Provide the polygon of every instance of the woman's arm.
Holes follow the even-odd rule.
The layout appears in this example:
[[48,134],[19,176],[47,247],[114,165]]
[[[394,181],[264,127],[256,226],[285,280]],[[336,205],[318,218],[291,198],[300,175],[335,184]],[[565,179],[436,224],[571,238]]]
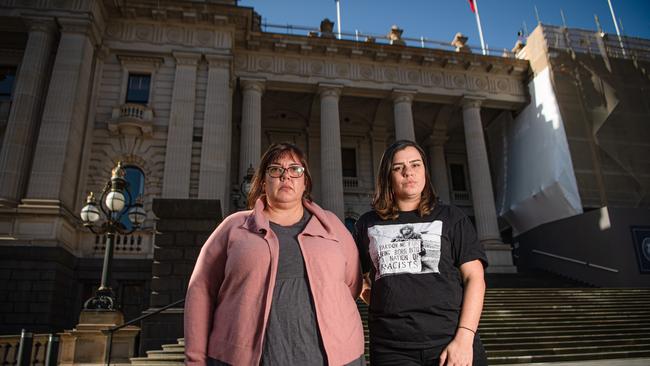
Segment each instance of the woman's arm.
[[459,322],[455,337],[443,351],[440,358],[440,365],[444,365],[446,361],[448,365],[472,365],[473,353],[473,341],[476,334],[482,311],[485,291],[484,271],[483,265],[479,259],[461,264],[460,269],[464,287],[463,299]]
[[213,327],[213,318],[215,303],[219,289],[223,281],[226,256],[227,240],[224,234],[224,222],[213,233],[204,244],[197,260],[189,282],[186,297],[184,315],[184,329],[186,365],[197,366],[206,366],[209,334]]

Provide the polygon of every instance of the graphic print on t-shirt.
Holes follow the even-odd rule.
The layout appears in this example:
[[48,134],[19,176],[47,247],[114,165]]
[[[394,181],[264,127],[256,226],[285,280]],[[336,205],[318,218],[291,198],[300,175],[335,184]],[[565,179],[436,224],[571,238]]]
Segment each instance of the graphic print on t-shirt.
[[385,225],[376,225],[368,228],[369,246],[369,253],[375,267],[377,269],[375,279],[388,275],[392,275],[408,273],[439,273],[438,265],[440,260],[441,246],[442,221],[437,220],[432,222]]

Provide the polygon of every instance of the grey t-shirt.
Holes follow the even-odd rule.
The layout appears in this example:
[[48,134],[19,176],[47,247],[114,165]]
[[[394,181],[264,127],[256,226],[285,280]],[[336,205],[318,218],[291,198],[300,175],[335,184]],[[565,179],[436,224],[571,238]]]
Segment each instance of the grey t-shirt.
[[[279,246],[279,258],[275,285],[269,317],[267,325],[261,361],[261,365],[327,365],[326,356],[318,329],[313,300],[311,294],[303,257],[297,238],[298,234],[302,232],[312,215],[305,209],[302,219],[294,225],[285,227],[271,222],[270,227],[278,238]],[[362,354],[359,359],[347,364],[350,366],[365,365],[365,360]]]
[[305,209],[302,219],[294,225],[288,226],[283,226],[270,222],[270,228],[278,238],[279,246],[279,258],[276,279],[266,333],[261,361],[261,365],[326,365],[325,355],[320,338],[303,258],[297,239],[298,234],[301,233],[312,215]]

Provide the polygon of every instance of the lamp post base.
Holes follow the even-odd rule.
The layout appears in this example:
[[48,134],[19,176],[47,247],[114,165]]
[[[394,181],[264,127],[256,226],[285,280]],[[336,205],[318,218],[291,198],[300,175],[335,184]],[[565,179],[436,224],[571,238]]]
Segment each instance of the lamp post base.
[[94,296],[86,301],[83,308],[85,310],[116,310],[114,303],[114,295],[112,289],[107,287],[103,288],[100,287],[96,292]]
[[[91,364],[105,365],[109,339],[106,329],[124,323],[124,318],[121,312],[116,310],[82,310],[77,326],[73,329],[60,333],[61,341],[59,365]],[[134,356],[135,350],[135,339],[140,329],[134,326],[127,326],[115,332],[112,338],[111,364],[122,364],[129,363],[129,358]]]

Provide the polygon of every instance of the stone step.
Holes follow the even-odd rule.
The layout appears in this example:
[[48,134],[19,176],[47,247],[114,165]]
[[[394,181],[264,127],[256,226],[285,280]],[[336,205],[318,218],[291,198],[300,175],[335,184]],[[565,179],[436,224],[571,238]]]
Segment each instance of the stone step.
[[147,354],[147,358],[157,359],[174,360],[181,359],[179,360],[184,360],[184,354],[173,353],[169,353],[162,350],[151,350],[146,352]]
[[621,339],[641,339],[650,338],[650,331],[640,332],[636,332],[626,329],[625,332],[613,332],[609,333],[601,332],[597,334],[556,334],[533,337],[511,336],[500,337],[498,336],[492,336],[488,338],[482,337],[483,344],[492,347],[498,347],[502,345],[533,344],[551,342],[567,342],[583,340],[602,341],[600,340],[607,341]]
[[185,348],[184,343],[183,345],[179,344],[163,344],[162,347],[163,351],[167,353],[183,353]]
[[636,345],[645,345],[650,347],[650,335],[641,338],[631,337],[625,337],[605,339],[595,339],[591,338],[581,339],[573,339],[538,341],[529,340],[527,341],[514,341],[506,343],[496,344],[491,342],[486,344],[484,341],[484,346],[489,347],[493,354],[497,351],[510,351],[514,349],[519,351],[528,350],[542,349],[546,350],[551,349],[555,350],[565,348],[583,348],[586,346],[601,346],[604,348],[611,346]]
[[490,357],[510,356],[512,357],[521,356],[538,356],[553,355],[557,356],[567,354],[573,355],[582,353],[584,354],[610,352],[618,353],[625,352],[650,352],[650,345],[646,343],[647,344],[631,344],[602,346],[594,345],[575,347],[562,347],[531,349],[522,349],[500,350],[490,351]]
[[557,355],[529,356],[503,356],[495,357],[488,355],[488,365],[514,364],[521,364],[549,362],[563,362],[574,361],[597,360],[650,357],[650,350],[643,350],[641,351],[600,352],[580,353]]

